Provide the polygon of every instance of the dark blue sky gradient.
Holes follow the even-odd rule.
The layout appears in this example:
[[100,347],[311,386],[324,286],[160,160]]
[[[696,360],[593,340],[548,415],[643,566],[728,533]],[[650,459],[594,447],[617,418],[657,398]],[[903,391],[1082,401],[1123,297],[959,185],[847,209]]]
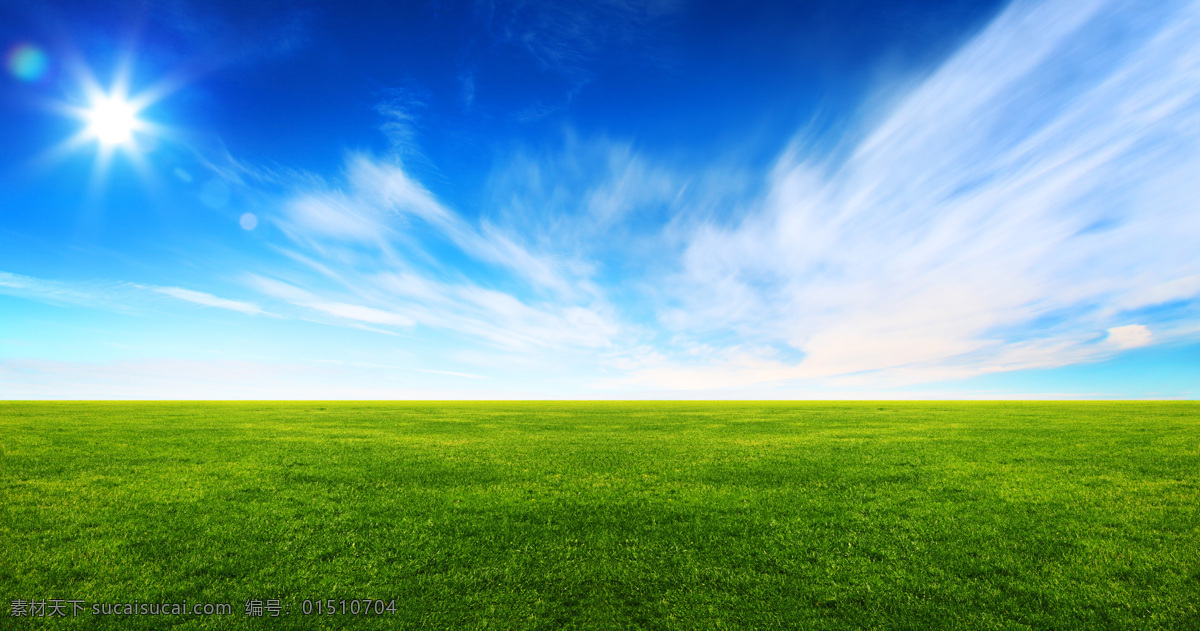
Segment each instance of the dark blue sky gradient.
[[[520,145],[540,146],[560,140],[564,129],[631,139],[644,148],[684,160],[741,147],[746,159],[769,160],[800,126],[839,127],[871,88],[932,66],[995,14],[998,2],[815,2],[662,4],[662,9],[628,14],[599,8],[566,18],[568,11],[604,3],[475,3],[59,2],[15,16],[0,33],[6,39],[42,42],[57,60],[74,46],[102,78],[114,67],[117,50],[136,50],[136,81],[143,84],[174,72],[193,80],[169,99],[171,117],[250,162],[276,162],[316,172],[334,171],[343,159],[335,148],[386,150],[376,106],[400,91],[411,105],[419,149],[442,175],[439,193],[455,196],[476,189],[495,156]],[[4,114],[32,121],[7,143],[9,165],[44,143],[61,125],[8,101]],[[32,87],[54,94],[58,85]]]

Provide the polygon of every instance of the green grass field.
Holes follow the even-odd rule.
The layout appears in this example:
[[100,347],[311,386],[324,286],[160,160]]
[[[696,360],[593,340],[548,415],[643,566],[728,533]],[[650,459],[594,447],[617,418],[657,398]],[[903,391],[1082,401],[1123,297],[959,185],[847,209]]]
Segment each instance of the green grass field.
[[[495,403],[86,403],[0,402],[0,627],[102,629],[337,629],[1200,629],[1200,404],[1192,402],[1114,403]],[[123,616],[91,614],[93,603],[231,603],[229,616]],[[304,600],[394,599],[394,614],[303,614]],[[82,599],[85,612],[63,618],[10,618],[12,600]],[[278,599],[288,613],[275,618],[245,616],[246,600]]]

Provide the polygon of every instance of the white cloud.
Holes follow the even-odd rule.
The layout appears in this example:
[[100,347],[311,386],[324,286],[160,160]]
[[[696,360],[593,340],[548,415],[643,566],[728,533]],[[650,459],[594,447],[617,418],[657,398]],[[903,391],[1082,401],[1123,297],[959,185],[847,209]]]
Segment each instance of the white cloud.
[[251,315],[263,314],[263,310],[256,305],[250,303],[220,298],[207,293],[175,287],[153,287],[154,291],[185,301],[207,306],[232,310]]
[[411,318],[398,314],[366,306],[332,302],[310,302],[303,305],[340,318],[368,323],[400,327],[412,326],[414,322]]
[[1108,335],[1105,342],[1114,346],[1120,349],[1126,349],[1139,347],[1149,345],[1152,341],[1152,333],[1147,326],[1137,324],[1132,324],[1118,327],[1114,327],[1107,330]]
[[[636,378],[703,383],[719,381],[722,374],[745,383],[864,374],[878,380],[940,378],[1019,368],[1045,367],[1103,357],[1115,347],[1093,343],[1124,311],[1198,298],[1200,195],[1200,15],[1200,2],[1154,3],[1095,2],[1018,2],[922,83],[837,166],[813,162],[794,149],[782,157],[771,174],[767,193],[733,225],[711,221],[695,226],[676,280],[676,308],[661,313],[661,322],[690,340],[731,335],[738,347],[761,342],[789,345],[804,356],[797,364],[764,359],[755,367],[735,367],[722,354],[644,370]],[[1110,339],[1136,339],[1129,332]]]
[[[491,179],[491,209],[471,222],[444,205],[400,164],[356,155],[347,162],[345,185],[296,192],[286,206],[282,224],[303,252],[292,255],[336,285],[296,280],[306,295],[287,299],[297,305],[337,304],[376,324],[402,321],[466,335],[510,351],[567,348],[599,350],[590,361],[623,374],[605,382],[683,389],[791,383],[894,385],[1096,360],[1128,347],[1121,334],[1096,342],[1131,311],[1198,297],[1200,218],[1195,211],[1200,154],[1200,3],[1165,3],[1151,8],[1098,0],[1083,3],[1019,2],[922,82],[834,165],[802,153],[803,138],[780,157],[755,198],[741,174],[678,174],[615,142],[582,143],[570,136],[562,156],[518,156]],[[611,306],[614,293],[647,309],[671,300],[650,326],[630,326],[631,309]],[[1163,341],[1187,327],[1146,319]],[[596,280],[625,264],[620,282]],[[440,250],[448,243],[464,256],[462,262]]]
[[[355,155],[347,163],[345,187],[297,191],[283,205],[282,225],[301,252],[282,251],[322,276],[315,279],[293,270],[276,270],[288,282],[251,274],[246,284],[274,298],[342,320],[397,327],[413,325],[456,332],[510,350],[605,347],[618,329],[610,308],[592,292],[590,281],[558,256],[533,250],[519,242],[514,233],[486,221],[471,223],[442,204],[399,163]],[[486,286],[482,280],[491,277],[491,284],[509,285],[508,289]],[[446,254],[447,244],[457,249],[460,255]]]
[[56,304],[74,304],[92,306],[117,306],[121,301],[113,301],[109,296],[124,289],[119,284],[107,285],[96,283],[74,283],[49,280],[4,272],[0,272],[0,293],[18,296]]
[[570,266],[554,258],[533,253],[521,243],[517,235],[487,222],[474,226],[438,201],[433,194],[397,163],[374,160],[364,155],[354,155],[347,163],[345,189],[298,191],[285,204],[281,226],[297,242],[328,254],[331,246],[346,243],[373,246],[390,258],[406,257],[415,263],[436,264],[438,258],[426,252],[434,239],[445,239],[465,255],[483,263],[502,266],[535,288],[572,294],[579,283],[565,277],[561,270]]
[[129,283],[94,280],[78,281],[57,281],[0,272],[0,292],[54,304],[66,304],[128,312],[154,309],[160,305],[150,297],[154,294],[161,294],[190,303],[235,311],[249,315],[269,315],[258,306],[252,303],[221,298],[208,293],[177,287],[159,287]]
[[387,97],[374,108],[385,119],[379,129],[388,137],[396,156],[425,160],[417,142],[417,111],[425,106],[424,99],[414,89],[392,89],[387,92]]
[[390,231],[375,208],[360,206],[346,196],[334,193],[306,195],[291,201],[287,209],[287,222],[284,227],[292,234],[317,236],[324,239],[366,242],[371,243],[387,237]]

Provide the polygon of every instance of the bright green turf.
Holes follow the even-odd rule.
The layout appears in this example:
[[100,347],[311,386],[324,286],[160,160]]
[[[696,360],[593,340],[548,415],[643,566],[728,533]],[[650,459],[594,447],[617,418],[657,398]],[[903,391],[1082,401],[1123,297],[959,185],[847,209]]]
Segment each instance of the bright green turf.
[[[8,403],[0,411],[0,628],[759,629],[1200,629],[1200,403]],[[234,617],[99,618],[88,614],[55,622],[9,619],[11,599],[77,598],[88,601],[179,600],[233,603]],[[301,616],[305,598],[395,598],[398,613],[377,618]],[[245,599],[282,597],[291,614],[264,622],[243,617]]]

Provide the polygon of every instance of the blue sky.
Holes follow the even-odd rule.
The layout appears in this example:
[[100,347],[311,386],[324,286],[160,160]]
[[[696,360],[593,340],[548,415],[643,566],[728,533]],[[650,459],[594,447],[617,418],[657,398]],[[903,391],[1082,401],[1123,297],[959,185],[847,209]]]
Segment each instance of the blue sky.
[[391,3],[177,2],[0,2],[0,41],[5,53],[0,129],[0,398],[1195,398],[1200,391],[1200,1],[889,2],[725,3],[676,1]]

